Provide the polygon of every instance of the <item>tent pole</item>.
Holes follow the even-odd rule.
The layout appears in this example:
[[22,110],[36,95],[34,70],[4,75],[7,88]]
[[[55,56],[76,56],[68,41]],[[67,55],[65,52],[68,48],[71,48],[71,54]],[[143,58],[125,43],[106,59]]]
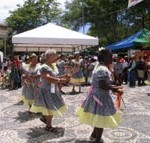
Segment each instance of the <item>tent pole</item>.
[[75,53],[75,48],[74,46],[72,53]]
[[4,56],[6,56],[6,37],[4,40]]
[[81,44],[81,51],[83,51],[83,46]]
[[40,55],[40,47],[38,47],[38,52]]

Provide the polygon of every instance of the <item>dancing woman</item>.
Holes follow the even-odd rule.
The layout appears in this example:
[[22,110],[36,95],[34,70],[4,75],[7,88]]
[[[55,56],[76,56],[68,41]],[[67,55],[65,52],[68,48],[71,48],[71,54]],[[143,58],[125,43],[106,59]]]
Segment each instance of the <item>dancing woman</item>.
[[73,84],[72,93],[76,93],[75,86],[79,86],[79,94],[81,91],[81,84],[84,83],[85,83],[85,79],[84,78],[82,69],[83,63],[83,59],[80,59],[80,53],[78,52],[76,52],[73,60],[72,61],[73,69],[74,69],[71,79],[71,83]]
[[24,105],[28,105],[29,107],[29,111],[34,101],[36,93],[35,92],[35,87],[37,84],[39,80],[38,69],[39,71],[40,64],[39,64],[37,59],[37,55],[36,55],[33,53],[30,58],[30,63],[27,65],[23,67],[24,71],[24,74],[22,76],[23,84],[23,88],[21,100],[23,101]]
[[55,131],[53,130],[56,128],[52,127],[52,120],[53,116],[62,116],[62,113],[66,111],[67,108],[60,93],[58,86],[59,82],[61,84],[68,82],[69,78],[68,75],[63,75],[59,77],[57,76],[58,72],[54,66],[54,62],[55,63],[57,59],[57,55],[55,50],[54,49],[50,49],[45,52],[45,64],[44,64],[41,66],[39,71],[41,76],[41,83],[39,87],[37,89],[37,93],[34,104],[32,106],[30,111],[36,113],[41,113],[42,115],[41,121],[42,121],[46,124],[46,128],[44,128],[48,131]]
[[98,56],[98,60],[99,62],[95,67],[92,76],[92,87],[86,99],[83,103],[81,107],[77,110],[77,114],[81,123],[89,124],[90,125],[94,128],[92,133],[90,137],[90,139],[95,141],[97,143],[102,143],[103,141],[101,137],[102,137],[103,129],[106,128],[114,128],[118,127],[119,123],[121,122],[121,118],[120,114],[116,111],[113,101],[110,95],[110,90],[112,90],[116,92],[119,92],[120,88],[119,90],[120,87],[111,85],[111,74],[108,68],[111,63],[112,65],[112,54],[109,50],[103,49],[99,52]]

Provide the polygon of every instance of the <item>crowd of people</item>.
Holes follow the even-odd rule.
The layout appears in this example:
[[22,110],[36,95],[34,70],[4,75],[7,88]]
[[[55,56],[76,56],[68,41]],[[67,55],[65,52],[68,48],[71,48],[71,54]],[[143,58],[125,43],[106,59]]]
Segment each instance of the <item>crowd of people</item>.
[[33,53],[29,55],[26,55],[25,60],[21,62],[17,56],[15,56],[9,60],[5,58],[1,66],[1,74],[2,82],[1,86],[4,88],[16,89],[22,87],[22,92],[21,101],[29,107],[29,113],[39,113],[42,115],[40,119],[46,125],[45,130],[48,131],[53,132],[58,129],[52,126],[52,120],[54,116],[62,116],[62,113],[67,110],[67,106],[64,101],[61,95],[66,93],[62,89],[63,86],[72,86],[71,94],[75,94],[81,91],[82,85],[90,85],[89,92],[81,106],[77,110],[76,114],[81,122],[93,126],[93,131],[90,137],[91,140],[97,143],[103,143],[102,136],[104,128],[117,128],[121,120],[121,115],[117,110],[111,96],[110,91],[117,95],[122,96],[123,92],[123,88],[122,84],[127,84],[131,87],[135,87],[136,85],[141,86],[146,84],[150,85],[150,57],[139,57],[137,60],[134,55],[130,58],[126,57],[119,57],[115,58],[109,50],[105,49],[100,49],[97,55],[89,58],[81,56],[79,52],[74,53],[74,55],[68,56],[62,54],[57,56],[55,49],[49,49],[43,54],[38,57],[37,55]]
[[[116,84],[120,85],[123,84],[128,84],[130,88],[131,87],[135,87],[136,85],[141,86],[145,85],[146,84],[144,83],[149,84],[150,76],[149,78],[150,66],[150,56],[138,57],[133,56],[131,57],[123,56],[125,57],[113,57],[112,70]],[[57,68],[60,75],[64,74],[66,73],[68,69],[73,71],[72,77],[70,82],[73,86],[72,91],[72,93],[76,93],[75,86],[79,86],[78,92],[81,92],[81,85],[89,85],[90,83],[92,72],[98,60],[96,56],[82,57],[78,51],[74,55],[70,55],[60,54],[57,59],[55,63],[56,68]],[[19,56],[14,56],[11,58],[4,58],[2,63],[0,63],[0,79],[2,84],[1,85],[2,88],[14,89],[19,88],[22,86],[21,80],[22,68],[23,67],[29,64],[32,58],[31,57],[32,54],[28,54],[30,55],[26,55],[24,59],[22,60],[21,61]],[[44,60],[43,58],[43,54],[38,56],[37,57],[37,61],[38,65],[43,64]],[[61,89],[61,86],[60,88],[61,92],[65,94]],[[73,68],[69,69],[69,67]]]
[[115,81],[120,85],[124,83],[129,85],[129,87],[135,87],[136,85],[141,86],[146,85],[144,84],[149,84],[150,77],[150,56],[146,56],[142,57],[140,56],[136,58],[133,54],[133,56],[129,58],[127,57],[114,59],[113,65],[114,75]]
[[5,89],[6,88],[11,89],[20,88],[21,86],[21,74],[20,70],[21,66],[21,62],[18,57],[19,56],[15,56],[10,58],[5,58],[4,57],[3,62],[0,63],[0,79],[2,83],[1,82],[1,87]]

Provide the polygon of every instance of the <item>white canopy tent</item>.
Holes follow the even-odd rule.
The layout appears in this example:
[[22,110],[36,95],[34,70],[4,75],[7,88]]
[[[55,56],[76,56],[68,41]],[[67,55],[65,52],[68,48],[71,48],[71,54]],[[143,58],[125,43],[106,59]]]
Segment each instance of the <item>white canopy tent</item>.
[[68,52],[82,50],[82,49],[96,45],[98,45],[98,38],[97,38],[90,36],[64,28],[51,23],[41,26],[32,30],[27,31],[16,35],[12,37],[12,42],[14,45],[14,51],[37,51],[41,52],[44,51],[49,48],[54,48],[58,51],[63,51]]

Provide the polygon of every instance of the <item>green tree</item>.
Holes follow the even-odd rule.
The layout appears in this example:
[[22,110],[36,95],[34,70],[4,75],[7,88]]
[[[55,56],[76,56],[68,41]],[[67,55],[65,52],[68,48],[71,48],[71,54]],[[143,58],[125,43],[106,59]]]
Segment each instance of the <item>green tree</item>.
[[[150,5],[149,1],[145,0],[135,6],[128,9],[127,10],[128,1],[126,0],[76,0],[72,0],[72,2],[67,2],[66,5],[66,10],[64,14],[62,22],[64,23],[68,23],[69,26],[73,29],[78,30],[79,28],[83,23],[83,15],[84,17],[84,22],[85,24],[90,23],[91,27],[88,33],[88,34],[99,37],[101,46],[105,46],[111,43],[115,42],[124,38],[134,33],[143,28],[150,28]],[[84,14],[83,12],[84,9]]]
[[[91,27],[89,33],[90,35],[97,36],[101,39],[101,44],[103,40],[104,44],[105,43],[112,40],[117,38],[118,32],[117,33],[117,28],[119,28],[120,24],[118,21],[118,13],[115,11],[118,11],[123,8],[123,6],[126,4],[121,2],[123,1],[118,1],[116,2],[108,0],[73,0],[72,3],[67,2],[66,5],[66,10],[63,21],[64,20],[66,23],[68,20],[68,23],[73,29],[78,30],[81,25],[83,25],[83,20],[84,22],[84,24],[90,23]],[[71,23],[72,25],[69,24]]]
[[59,22],[59,16],[61,12],[60,8],[59,7],[60,4],[55,1],[57,0],[28,0],[24,2],[23,6],[18,5],[18,9],[15,10],[10,12],[11,14],[6,20],[6,24],[7,22],[8,26],[12,28],[12,32],[19,33],[32,29],[50,22],[55,22],[55,23]]
[[3,42],[4,41],[0,40],[0,48],[1,52],[3,48]]
[[70,27],[70,28],[75,30],[78,31],[80,27],[81,26],[83,25],[82,20],[82,4],[81,0],[74,0],[70,2],[67,1],[65,4],[65,8],[64,13],[62,16],[61,23],[62,25],[66,25],[66,27]]
[[13,49],[12,40],[11,41],[12,37],[13,34],[17,34],[25,31],[30,30],[48,23],[51,22],[56,23],[60,23],[60,16],[61,10],[59,7],[60,3],[59,3],[55,0],[25,0],[23,6],[17,5],[18,8],[16,10],[12,11],[10,11],[11,15],[6,19],[6,24],[12,29],[8,36],[7,42],[7,46],[9,50],[8,53],[12,53]]

